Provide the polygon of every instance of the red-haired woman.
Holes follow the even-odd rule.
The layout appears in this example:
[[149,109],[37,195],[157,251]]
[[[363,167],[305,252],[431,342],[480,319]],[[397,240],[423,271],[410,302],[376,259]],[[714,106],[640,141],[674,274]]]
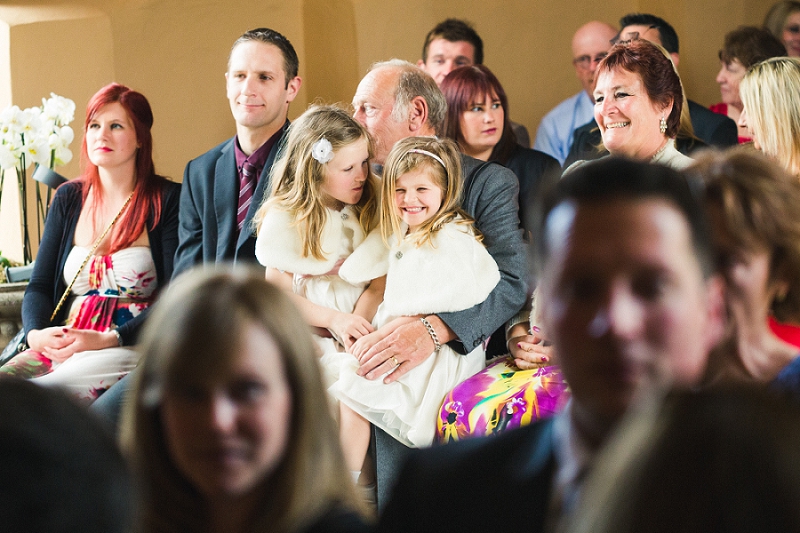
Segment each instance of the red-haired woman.
[[[177,235],[180,185],[155,174],[152,156],[152,111],[144,95],[115,83],[102,88],[88,102],[82,149],[82,175],[60,187],[53,200],[32,276],[23,300],[22,313],[28,349],[0,368],[0,373],[35,379],[42,384],[66,387],[81,399],[92,401],[136,365],[139,356],[131,348],[156,292],[171,278]],[[74,282],[65,303],[59,309],[59,302],[73,278]]]

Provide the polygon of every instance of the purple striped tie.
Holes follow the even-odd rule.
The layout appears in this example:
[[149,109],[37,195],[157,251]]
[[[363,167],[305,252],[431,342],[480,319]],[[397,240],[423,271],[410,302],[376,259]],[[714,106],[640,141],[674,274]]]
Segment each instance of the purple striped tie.
[[256,184],[257,172],[257,168],[248,162],[244,162],[241,174],[240,188],[238,201],[237,218],[238,229],[241,231],[249,208],[252,200]]

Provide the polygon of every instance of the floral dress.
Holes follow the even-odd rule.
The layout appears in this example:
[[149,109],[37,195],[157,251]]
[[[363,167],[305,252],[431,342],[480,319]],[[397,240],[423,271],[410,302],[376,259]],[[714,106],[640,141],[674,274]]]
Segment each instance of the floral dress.
[[[91,257],[73,285],[68,317],[64,325],[72,328],[105,332],[121,326],[139,314],[150,305],[157,286],[156,268],[149,247],[136,246],[117,251],[109,255],[98,255]],[[61,363],[53,361],[41,353],[31,350],[21,353],[0,369],[0,375],[4,374],[31,379],[40,384],[64,387],[82,400],[92,401],[134,368],[138,361],[138,355],[134,349],[123,347],[113,347],[76,353]],[[66,283],[71,281],[89,251],[85,247],[74,246],[65,263],[63,275]]]

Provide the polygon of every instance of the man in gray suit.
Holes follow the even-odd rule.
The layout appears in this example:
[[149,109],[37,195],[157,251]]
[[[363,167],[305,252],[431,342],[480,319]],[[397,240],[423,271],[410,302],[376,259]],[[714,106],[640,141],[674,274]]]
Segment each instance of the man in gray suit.
[[[449,342],[457,352],[466,353],[487,340],[490,335],[521,308],[526,298],[525,274],[526,270],[525,252],[518,217],[518,181],[511,171],[495,163],[482,164],[478,160],[462,155],[465,194],[462,207],[475,221],[484,238],[484,244],[499,266],[501,280],[485,302],[467,310],[424,317],[433,328],[438,342]],[[447,103],[432,77],[412,64],[401,60],[392,60],[375,64],[360,83],[353,99],[356,120],[363,124],[373,137],[376,145],[375,163],[382,165],[395,142],[409,136],[433,136],[441,133]],[[374,346],[367,354],[359,372],[368,379],[375,379],[397,366],[396,370],[383,380],[388,383],[396,380],[433,353],[435,346],[434,338],[421,320],[405,324]]]

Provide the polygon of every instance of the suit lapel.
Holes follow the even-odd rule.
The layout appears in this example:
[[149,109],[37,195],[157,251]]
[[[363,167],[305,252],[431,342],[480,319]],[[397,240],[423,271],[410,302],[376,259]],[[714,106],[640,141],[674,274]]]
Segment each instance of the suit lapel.
[[214,184],[214,205],[217,227],[217,243],[216,258],[222,258],[230,257],[230,246],[236,235],[236,213],[238,201],[238,176],[233,145],[235,137],[222,150],[221,156],[216,160]]

